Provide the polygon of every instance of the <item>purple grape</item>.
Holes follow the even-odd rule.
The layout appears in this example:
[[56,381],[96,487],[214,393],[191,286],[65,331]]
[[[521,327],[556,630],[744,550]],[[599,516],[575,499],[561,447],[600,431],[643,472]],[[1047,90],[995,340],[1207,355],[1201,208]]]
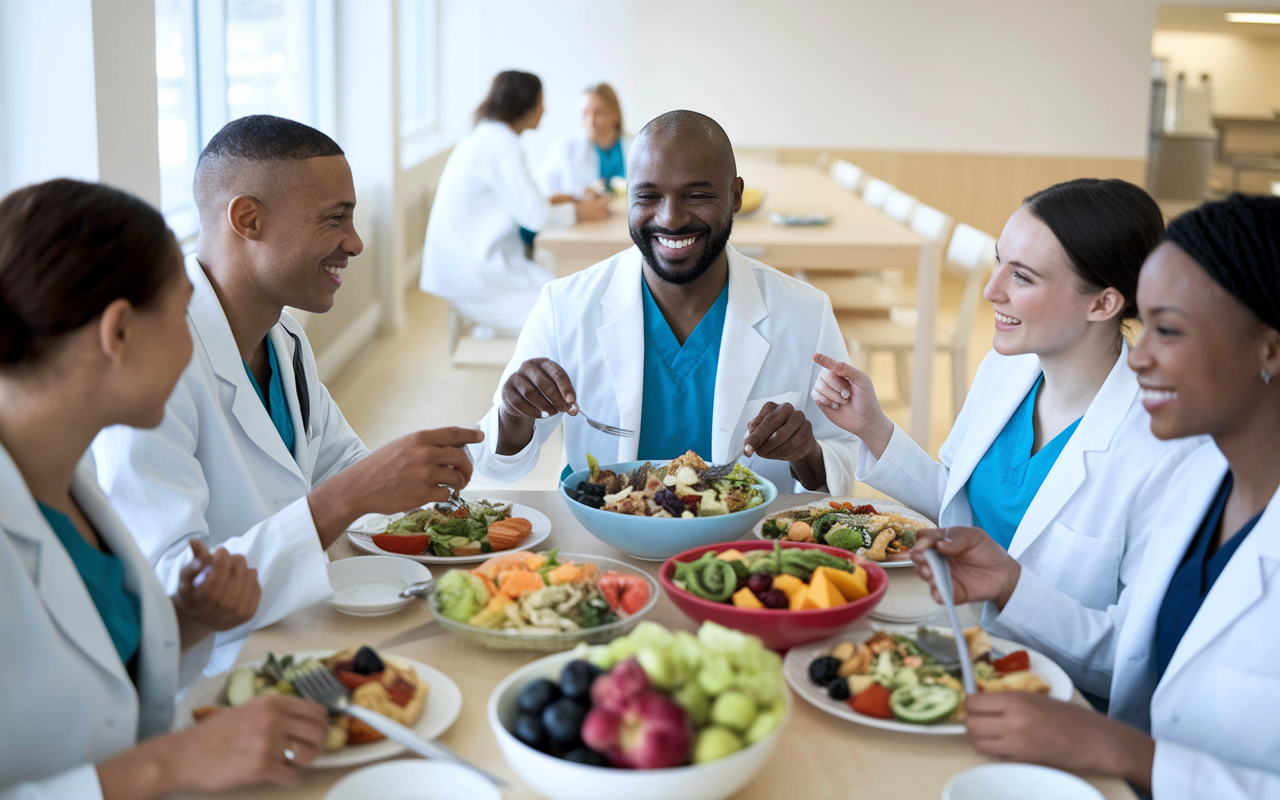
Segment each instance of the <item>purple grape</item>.
[[773,577],[772,575],[761,573],[757,573],[750,575],[747,579],[747,587],[758,597],[762,596],[762,593],[772,589]]
[[781,590],[772,588],[758,594],[758,598],[765,607],[771,609],[785,609],[789,608],[789,599],[785,593]]
[[668,487],[664,487],[655,493],[653,500],[674,517],[680,518],[685,509],[684,504],[676,493]]

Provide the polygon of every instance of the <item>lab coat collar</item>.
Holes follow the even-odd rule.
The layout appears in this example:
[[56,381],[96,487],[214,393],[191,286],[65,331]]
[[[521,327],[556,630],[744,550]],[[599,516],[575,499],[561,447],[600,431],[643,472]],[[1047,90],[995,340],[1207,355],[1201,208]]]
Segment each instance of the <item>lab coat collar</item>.
[[[46,609],[70,641],[107,673],[126,683],[130,681],[104,623],[98,614],[84,614],[84,609],[95,606],[70,556],[40,510],[23,477],[7,451],[0,444],[0,526],[11,535],[27,540],[35,547],[33,581]],[[125,533],[99,491],[90,466],[83,460],[73,479],[72,495],[107,545],[116,553],[127,553],[129,549],[118,538]],[[136,564],[130,564],[126,570],[126,587],[138,594]]]
[[1042,491],[1037,492],[1019,524],[1009,548],[1010,555],[1017,559],[1042,534],[1087,478],[1085,452],[1107,450],[1130,410],[1139,390],[1136,376],[1128,365],[1128,344],[1123,342],[1119,358],[1045,478]]
[[[288,471],[306,480],[297,462],[285,446],[268,413],[250,382],[224,310],[209,279],[193,254],[186,259],[187,272],[194,288],[187,315],[200,344],[205,351],[216,375],[234,389],[231,412],[250,441]],[[295,451],[298,439],[306,439],[297,410],[296,392],[293,387],[292,364],[292,342],[276,325],[269,333],[276,355],[295,428]]]

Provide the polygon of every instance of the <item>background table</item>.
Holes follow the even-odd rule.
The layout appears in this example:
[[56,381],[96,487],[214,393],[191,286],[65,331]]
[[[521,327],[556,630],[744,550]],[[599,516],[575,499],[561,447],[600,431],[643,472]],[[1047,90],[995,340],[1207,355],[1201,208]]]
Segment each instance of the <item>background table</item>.
[[[740,253],[787,272],[910,270],[916,271],[918,320],[912,370],[910,433],[927,450],[929,442],[930,407],[941,257],[923,238],[836,185],[826,174],[811,165],[787,165],[740,160],[739,171],[747,185],[766,191],[763,205],[756,213],[735,217],[731,243]],[[555,254],[559,274],[575,272],[632,246],[624,200],[611,203],[612,216],[603,221],[582,223],[570,228],[539,233],[536,246]],[[832,223],[821,226],[779,226],[768,221],[772,212],[831,215]]]
[[[861,726],[827,715],[793,694],[795,712],[768,764],[736,800],[776,800],[781,797],[831,798],[851,796],[932,800],[940,797],[943,786],[953,775],[989,760],[975,751],[966,737],[898,734]],[[342,648],[361,643],[423,661],[446,673],[458,684],[465,698],[461,716],[440,739],[466,758],[511,781],[512,787],[504,792],[505,800],[522,800],[537,796],[510,771],[488,725],[486,711],[489,695],[502,677],[543,654],[489,650],[443,632],[421,601],[395,614],[377,618],[359,618],[340,614],[322,603],[308,608],[251,635],[238,663],[301,650]],[[550,518],[554,529],[544,548],[560,547],[563,553],[585,553],[622,559],[655,575],[661,563],[633,560],[595,539],[576,522],[555,492],[504,492],[501,497],[539,509]],[[307,771],[300,787],[292,789],[258,789],[220,795],[229,798],[289,798],[317,800],[350,768]],[[695,630],[695,626],[664,595],[648,618],[673,629]],[[1131,800],[1135,795],[1119,780],[1086,776],[1110,800]],[[780,495],[775,505],[778,510],[819,499],[818,495]],[[357,555],[343,536],[329,551],[334,559]],[[918,581],[913,570],[890,570],[891,585]],[[437,577],[443,571],[432,564]]]

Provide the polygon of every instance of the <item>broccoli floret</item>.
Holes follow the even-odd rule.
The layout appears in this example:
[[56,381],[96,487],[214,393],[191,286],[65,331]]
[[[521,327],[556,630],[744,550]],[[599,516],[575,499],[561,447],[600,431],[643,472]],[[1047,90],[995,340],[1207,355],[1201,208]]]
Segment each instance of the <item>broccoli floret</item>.
[[841,527],[827,532],[825,538],[827,545],[851,551],[855,551],[865,546],[864,534],[861,530],[847,527]]
[[765,538],[774,539],[780,538],[786,534],[792,521],[784,517],[780,517],[766,520],[762,528],[762,533]]
[[449,570],[437,583],[436,592],[441,613],[453,620],[465,622],[480,611],[488,601],[489,593],[484,583],[480,578],[462,570]]

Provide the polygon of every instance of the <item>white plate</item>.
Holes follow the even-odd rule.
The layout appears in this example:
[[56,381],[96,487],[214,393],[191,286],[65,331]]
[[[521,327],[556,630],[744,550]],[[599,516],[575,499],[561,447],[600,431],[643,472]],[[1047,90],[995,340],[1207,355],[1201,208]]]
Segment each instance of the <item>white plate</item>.
[[325,800],[367,800],[372,797],[381,800],[456,800],[461,797],[470,800],[502,800],[499,790],[478,774],[459,765],[433,760],[398,760],[356,770],[345,776],[332,786],[325,796]]
[[1102,793],[1081,778],[1059,770],[1037,765],[1014,763],[995,763],[972,768],[957,775],[945,785],[942,796],[943,800],[1021,800],[1032,797],[1038,800],[1104,800]]
[[411,584],[433,581],[433,576],[424,565],[401,558],[386,556],[360,556],[331,562],[328,566],[328,576],[335,595],[326,602],[334,609],[353,616],[369,617],[386,615],[400,610],[418,598],[414,597],[404,598],[399,593]]
[[[922,521],[925,527],[935,527],[935,524],[922,514],[899,503],[882,498],[858,497],[832,497],[827,499],[785,509],[773,510],[763,519],[753,527],[752,534],[759,539],[773,541],[763,536],[762,529],[765,522],[798,508],[819,508],[831,510],[828,502],[848,502],[855,506],[864,505],[871,505],[879,512],[897,513]],[[899,560],[874,562],[887,569],[911,567],[912,563],[908,556]]]
[[[833,646],[843,641],[858,643],[870,637],[878,630],[911,636],[915,634],[916,626],[901,626],[883,625],[873,630],[851,631],[830,639],[793,648],[784,657],[784,676],[793,690],[807,701],[824,711],[838,717],[871,727],[898,732],[931,735],[962,735],[967,731],[963,724],[920,725],[871,717],[856,712],[844,701],[836,701],[829,698],[824,687],[819,687],[810,680],[808,673],[810,663],[816,658],[827,653]],[[1072,700],[1074,687],[1070,679],[1058,665],[1046,656],[1012,641],[991,637],[992,644],[995,649],[1006,652],[1026,650],[1030,657],[1031,669],[1050,685],[1049,697],[1066,702]]]
[[[428,682],[430,688],[423,713],[412,729],[419,737],[430,740],[439,737],[455,722],[461,711],[463,700],[459,687],[444,673],[419,661],[391,653],[381,654],[411,665],[419,678]],[[405,751],[406,747],[388,739],[375,742],[348,746],[338,752],[319,754],[312,763],[312,768],[329,768],[353,766],[392,757]],[[191,713],[195,708],[208,705],[217,705],[222,695],[229,673],[203,677],[184,694],[178,703],[175,727],[180,730],[194,725]],[[334,654],[333,650],[294,652],[295,660],[310,657],[324,658]],[[241,665],[241,667],[260,667],[263,660]]]
[[[492,552],[469,556],[442,557],[431,555],[407,555],[391,553],[380,548],[372,542],[372,535],[384,533],[388,524],[403,517],[404,512],[390,515],[370,514],[358,519],[346,533],[351,544],[358,549],[368,553],[393,556],[429,564],[479,563],[487,560],[497,554]],[[498,552],[503,553],[530,549],[545,541],[551,533],[551,523],[546,515],[528,506],[494,498],[482,498],[493,504],[512,504],[512,516],[528,519],[532,526],[531,533],[518,547]]]

